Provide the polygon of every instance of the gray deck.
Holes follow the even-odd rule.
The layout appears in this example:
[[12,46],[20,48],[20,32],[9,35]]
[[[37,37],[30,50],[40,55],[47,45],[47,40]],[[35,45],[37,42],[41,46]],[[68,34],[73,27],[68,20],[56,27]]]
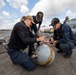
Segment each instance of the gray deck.
[[54,49],[56,56],[54,61],[51,65],[47,66],[40,66],[38,65],[36,69],[32,71],[28,71],[20,66],[18,65],[14,65],[11,61],[9,56],[6,51],[5,47],[2,45],[0,45],[0,75],[76,75],[76,47],[74,50],[73,48],[73,53],[71,57],[72,58],[65,59],[67,58],[64,58],[62,54],[60,54],[56,53],[57,49],[55,47]]

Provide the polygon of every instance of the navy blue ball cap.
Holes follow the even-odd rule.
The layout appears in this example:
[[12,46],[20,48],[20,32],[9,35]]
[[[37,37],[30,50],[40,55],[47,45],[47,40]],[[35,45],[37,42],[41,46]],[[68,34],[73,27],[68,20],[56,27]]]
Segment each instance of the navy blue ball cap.
[[43,14],[44,16],[43,12],[39,11],[36,16],[37,16],[37,18],[40,22],[43,18]]
[[54,27],[56,24],[60,22],[61,21],[57,18],[53,18],[51,22],[51,25]]

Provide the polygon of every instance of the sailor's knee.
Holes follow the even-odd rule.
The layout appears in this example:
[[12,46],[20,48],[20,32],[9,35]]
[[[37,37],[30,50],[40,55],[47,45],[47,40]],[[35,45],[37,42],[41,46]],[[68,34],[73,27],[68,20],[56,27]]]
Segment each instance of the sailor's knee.
[[36,68],[36,64],[31,60],[29,60],[24,63],[20,65],[29,71],[31,71],[35,69]]

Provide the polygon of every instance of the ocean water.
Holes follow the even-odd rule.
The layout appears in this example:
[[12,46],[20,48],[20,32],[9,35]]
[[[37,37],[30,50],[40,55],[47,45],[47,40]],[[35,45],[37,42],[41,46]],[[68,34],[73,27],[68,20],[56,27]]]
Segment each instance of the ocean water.
[[9,40],[11,33],[12,30],[0,30],[0,42],[4,42],[2,41],[7,40],[5,41]]
[[[0,30],[0,42],[4,42],[4,40],[7,42],[9,40],[12,30]],[[50,39],[53,34],[53,33],[48,34],[50,33],[39,33],[39,36],[45,36],[46,37],[45,40],[46,40]]]

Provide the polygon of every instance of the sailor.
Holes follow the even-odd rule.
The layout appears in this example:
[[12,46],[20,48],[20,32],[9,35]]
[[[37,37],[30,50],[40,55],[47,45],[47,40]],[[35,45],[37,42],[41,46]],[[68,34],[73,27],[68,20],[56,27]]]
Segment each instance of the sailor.
[[67,58],[71,57],[71,56],[73,52],[73,50],[71,49],[75,48],[76,41],[72,31],[70,27],[68,26],[70,25],[65,24],[61,24],[59,19],[57,18],[53,18],[51,22],[52,27],[53,25],[54,30],[54,34],[52,38],[50,40],[52,44],[53,42],[53,45],[59,49],[57,52],[58,53],[63,53],[64,52],[65,53],[64,57]]
[[[42,25],[43,17],[44,15],[42,11],[38,11],[40,12],[37,12],[36,16],[32,16],[35,23],[35,24],[32,25],[31,28],[33,30],[36,37],[39,37],[38,33],[40,29],[41,23]],[[40,45],[38,41],[37,46],[39,46]],[[37,26],[38,23],[38,28]]]
[[[34,37],[30,30],[30,26],[34,23],[35,24],[33,20],[32,16],[28,15],[29,16],[23,16],[20,21],[22,21],[17,23],[16,23],[12,31],[9,42],[7,46],[8,46],[8,50],[7,48],[8,52],[8,54],[9,54],[11,59],[14,64],[18,64],[25,68],[26,69],[30,71],[34,69],[36,66],[36,65],[31,58],[32,55],[34,50],[34,43],[38,42],[39,41],[44,41],[45,36],[39,37],[38,38]],[[28,47],[29,45],[29,49],[28,54],[22,52],[21,50],[23,50]]]
[[69,18],[70,17],[66,16],[64,21],[63,24],[66,24],[69,20]]

